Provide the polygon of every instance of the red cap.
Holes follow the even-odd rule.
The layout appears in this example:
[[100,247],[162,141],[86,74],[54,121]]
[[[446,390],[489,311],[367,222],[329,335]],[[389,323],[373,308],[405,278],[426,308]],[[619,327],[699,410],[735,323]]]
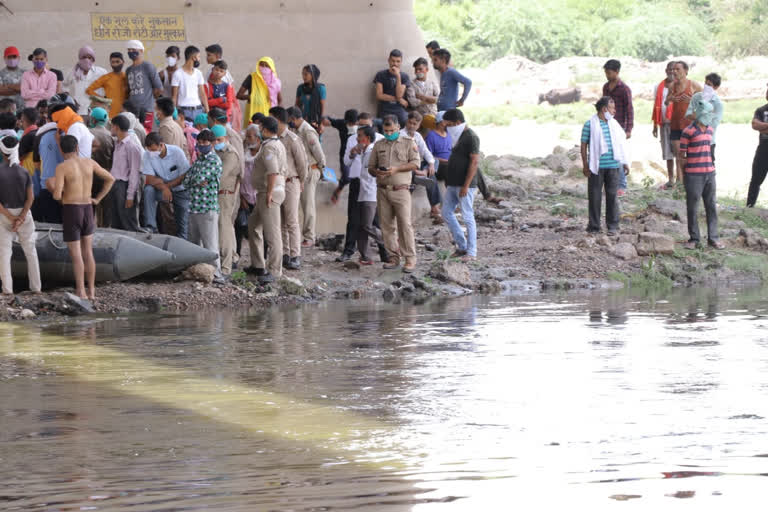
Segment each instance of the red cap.
[[5,49],[4,54],[4,58],[9,58],[7,57],[14,56],[18,57],[20,56],[20,52],[19,51],[16,47],[10,46]]

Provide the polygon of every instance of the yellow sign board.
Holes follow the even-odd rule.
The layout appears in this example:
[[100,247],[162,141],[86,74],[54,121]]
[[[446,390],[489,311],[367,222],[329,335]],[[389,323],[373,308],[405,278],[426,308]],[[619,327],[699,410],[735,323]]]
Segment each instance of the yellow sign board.
[[91,13],[92,40],[97,41],[125,41],[134,39],[145,41],[167,41],[182,42],[187,41],[183,14],[150,14],[128,13]]

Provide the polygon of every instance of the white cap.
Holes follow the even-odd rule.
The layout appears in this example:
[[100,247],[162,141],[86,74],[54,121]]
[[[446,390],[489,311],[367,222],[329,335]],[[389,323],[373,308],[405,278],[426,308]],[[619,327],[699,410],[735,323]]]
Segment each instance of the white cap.
[[133,49],[140,50],[144,51],[144,46],[141,41],[135,40],[131,40],[127,42],[126,47],[128,50]]

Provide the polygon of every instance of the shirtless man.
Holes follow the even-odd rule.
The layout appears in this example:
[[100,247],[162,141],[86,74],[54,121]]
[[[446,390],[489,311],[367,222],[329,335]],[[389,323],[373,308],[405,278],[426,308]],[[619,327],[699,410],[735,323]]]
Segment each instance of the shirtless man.
[[[55,177],[47,179],[46,186],[52,194],[54,199],[62,202],[63,238],[68,247],[73,264],[76,287],[76,295],[83,299],[95,300],[95,263],[92,246],[93,235],[95,227],[93,209],[107,194],[115,181],[113,176],[91,159],[78,156],[78,141],[74,136],[65,135],[60,138],[60,145],[64,161],[56,167]],[[95,198],[90,198],[94,174],[103,181],[102,189]],[[89,292],[86,296],[85,276],[87,275]]]

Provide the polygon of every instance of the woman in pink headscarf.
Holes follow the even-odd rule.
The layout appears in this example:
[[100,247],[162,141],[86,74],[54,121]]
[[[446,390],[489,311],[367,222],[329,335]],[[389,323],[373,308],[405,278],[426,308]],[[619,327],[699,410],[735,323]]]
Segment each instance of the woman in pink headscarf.
[[[86,93],[86,89],[97,79],[107,73],[106,69],[100,67],[95,65],[95,52],[90,46],[83,46],[78,53],[78,60],[74,67],[69,70],[66,74],[63,83],[63,90],[67,92],[75,99],[78,104],[77,113],[81,115],[87,115],[90,104],[90,96]],[[104,95],[103,89],[99,89],[100,93],[100,95]]]

